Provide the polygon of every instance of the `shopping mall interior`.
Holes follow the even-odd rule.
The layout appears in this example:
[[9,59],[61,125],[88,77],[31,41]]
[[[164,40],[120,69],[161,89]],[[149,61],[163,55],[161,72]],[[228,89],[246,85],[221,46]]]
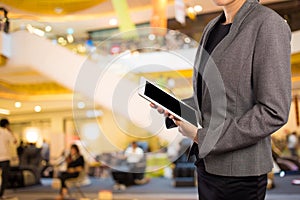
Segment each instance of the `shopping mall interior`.
[[[10,145],[11,159],[11,168],[5,194],[8,199],[33,200],[55,199],[59,192],[58,174],[66,168],[64,157],[70,152],[70,145],[77,144],[86,163],[81,177],[70,181],[70,193],[68,199],[162,199],[166,200],[178,199],[197,200],[197,183],[193,162],[186,162],[185,157],[191,141],[186,139],[175,129],[166,129],[163,116],[150,107],[148,101],[140,97],[140,78],[144,77],[178,98],[183,99],[192,95],[192,73],[194,57],[204,28],[209,21],[221,13],[221,8],[214,5],[213,1],[197,0],[34,0],[28,1],[16,0],[0,0],[0,118],[7,118],[18,143]],[[300,87],[300,0],[261,0],[260,2],[278,13],[289,25],[292,31],[291,52],[291,62],[292,100],[288,123],[272,135],[274,159],[274,169],[268,176],[267,200],[300,200],[300,159],[300,118],[299,103]],[[134,140],[145,153],[137,172],[142,172],[143,180],[136,182],[126,164],[125,151]],[[289,137],[294,131],[299,141],[294,154],[288,147]]]

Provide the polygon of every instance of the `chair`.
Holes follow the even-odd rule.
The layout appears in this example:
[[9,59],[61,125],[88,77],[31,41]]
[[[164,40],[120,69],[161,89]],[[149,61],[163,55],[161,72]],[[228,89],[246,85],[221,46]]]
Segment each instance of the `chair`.
[[41,160],[42,162],[41,153],[40,155],[41,149],[37,148],[33,145],[29,145],[31,146],[26,147],[20,157],[20,162],[19,166],[17,166],[11,167],[9,172],[7,188],[15,188],[40,184],[40,180],[42,167]]
[[85,196],[81,189],[81,186],[85,186],[91,184],[91,182],[88,176],[87,170],[88,170],[87,164],[85,164],[85,169],[80,172],[78,177],[74,178],[67,179],[66,182],[67,187],[70,188],[75,187],[82,197],[85,198]]
[[[24,149],[23,153],[21,156],[20,165],[19,163],[19,168],[22,170],[32,171],[33,175],[34,175],[34,182],[35,184],[39,184],[40,183],[41,173],[43,167],[42,165],[41,148],[37,148],[33,145],[30,145]],[[24,175],[24,182],[26,182],[26,172]],[[28,173],[28,177],[31,177],[30,174],[31,173]]]

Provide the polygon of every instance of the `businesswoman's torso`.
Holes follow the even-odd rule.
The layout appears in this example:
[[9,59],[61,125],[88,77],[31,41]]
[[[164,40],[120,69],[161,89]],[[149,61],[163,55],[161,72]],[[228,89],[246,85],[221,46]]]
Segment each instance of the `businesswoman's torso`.
[[[236,16],[234,21],[228,33],[215,47],[211,52],[207,53],[204,48],[209,40],[210,33],[225,15],[219,17],[211,21],[204,30],[201,45],[198,51],[195,62],[194,85],[195,94],[194,99],[200,106],[203,129],[198,131],[199,143],[199,156],[204,159],[206,171],[213,174],[229,176],[247,176],[264,174],[270,171],[272,167],[272,160],[270,140],[270,135],[286,123],[288,115],[291,98],[289,59],[289,47],[290,31],[283,19],[273,11],[261,5],[255,0],[247,0]],[[277,44],[283,40],[284,44]]]

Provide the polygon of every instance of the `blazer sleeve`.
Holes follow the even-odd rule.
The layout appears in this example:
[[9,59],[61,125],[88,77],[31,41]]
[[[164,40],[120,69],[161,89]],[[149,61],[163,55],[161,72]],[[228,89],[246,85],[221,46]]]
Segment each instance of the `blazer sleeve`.
[[[290,47],[291,33],[287,23],[277,16],[272,15],[262,23],[259,29],[253,54],[252,66],[253,68],[252,75],[253,81],[252,85],[255,101],[252,108],[250,109],[241,116],[233,118],[227,118],[224,123],[217,125],[211,130],[204,128],[198,130],[198,144],[200,148],[203,144],[203,140],[208,141],[210,140],[204,137],[212,137],[210,132],[218,131],[222,131],[220,136],[209,154],[218,154],[245,148],[254,144],[273,133],[281,127],[287,122],[288,118],[291,101],[291,83],[290,60]],[[199,157],[204,157],[207,155],[200,152]]]

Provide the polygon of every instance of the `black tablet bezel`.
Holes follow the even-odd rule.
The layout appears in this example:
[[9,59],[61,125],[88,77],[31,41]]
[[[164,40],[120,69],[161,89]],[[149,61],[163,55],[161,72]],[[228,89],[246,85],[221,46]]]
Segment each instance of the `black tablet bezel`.
[[[140,80],[139,95],[141,96],[152,103],[161,107],[177,118],[181,120],[189,123],[199,128],[200,126],[197,119],[197,114],[196,110],[182,101],[178,99],[172,95],[166,92],[150,81],[143,77],[142,76]],[[161,95],[159,97],[157,96],[152,96],[155,94]],[[151,91],[151,92],[146,90],[149,90],[150,87]]]

